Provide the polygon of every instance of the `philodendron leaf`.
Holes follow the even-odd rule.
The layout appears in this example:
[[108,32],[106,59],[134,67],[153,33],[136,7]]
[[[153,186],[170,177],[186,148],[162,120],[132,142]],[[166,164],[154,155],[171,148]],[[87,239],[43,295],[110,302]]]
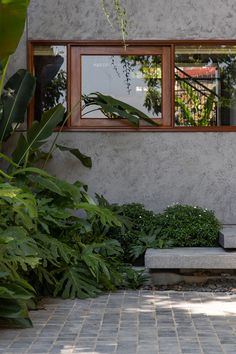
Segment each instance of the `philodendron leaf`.
[[27,8],[29,4],[30,0],[0,0],[0,60],[2,63],[5,62],[8,57],[15,51],[19,41],[24,29],[27,11]]
[[82,98],[84,102],[84,108],[91,106],[98,106],[101,111],[107,118],[112,119],[118,119],[125,118],[132,124],[138,128],[141,119],[147,122],[152,125],[159,126],[159,123],[150,118],[144,113],[136,108],[122,101],[116,99],[111,96],[101,94],[100,92],[96,92],[88,95],[83,95]]
[[2,116],[0,122],[0,141],[4,141],[8,138],[11,133],[13,129],[13,124],[18,124],[23,122],[28,105],[34,93],[35,89],[36,80],[27,70],[21,69],[16,72],[8,81],[5,86],[3,94],[1,98],[3,111]]
[[59,123],[63,121],[64,117],[65,108],[60,104],[55,107],[43,113],[42,118],[40,122],[34,120],[32,127],[28,131],[26,136],[22,135],[19,139],[15,150],[12,155],[13,159],[17,164],[21,164],[24,160],[27,155],[32,149],[36,149],[43,145],[48,137],[53,133],[53,129],[57,127]]
[[91,273],[86,269],[85,270],[82,263],[80,266],[68,266],[63,269],[56,270],[55,273],[60,273],[60,277],[55,288],[54,292],[54,296],[61,294],[62,298],[72,298],[70,299],[79,298],[83,298],[94,297],[101,293],[101,291],[98,286],[97,282],[91,277]]
[[102,224],[105,225],[116,226],[121,227],[122,225],[121,223],[113,212],[109,209],[95,205],[86,203],[78,203],[76,206],[77,209],[82,209],[89,213],[91,216],[95,216],[99,217]]
[[56,147],[60,150],[63,151],[67,151],[71,153],[74,156],[79,159],[84,166],[90,168],[92,167],[92,162],[91,158],[81,153],[79,149],[77,148],[71,148],[57,144],[56,143]]

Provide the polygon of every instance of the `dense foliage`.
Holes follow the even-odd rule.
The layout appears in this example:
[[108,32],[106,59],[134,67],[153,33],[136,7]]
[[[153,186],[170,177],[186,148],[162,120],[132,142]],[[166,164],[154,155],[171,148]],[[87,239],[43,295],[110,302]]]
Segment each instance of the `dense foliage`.
[[138,264],[143,265],[143,257],[146,249],[150,247],[159,248],[170,247],[172,242],[160,233],[161,229],[157,215],[151,211],[144,208],[143,204],[135,203],[130,204],[118,205],[110,205],[112,209],[122,221],[124,226],[121,228],[111,228],[108,233],[110,237],[119,241],[124,251],[124,261],[134,263],[138,259]]
[[[2,149],[4,142],[9,138],[24,119],[27,106],[34,93],[36,80],[27,70],[20,70],[10,78],[3,88],[4,79],[9,55],[14,51],[23,29],[26,12],[29,0],[20,0],[18,12],[11,5],[17,6],[18,0],[0,1],[0,6],[6,20],[15,25],[9,27],[4,39],[4,30],[0,34],[0,39],[4,45],[0,52],[0,161],[5,163],[4,169],[0,169],[0,322],[12,324],[16,326],[31,326],[28,309],[39,295],[61,296],[65,298],[83,298],[96,296],[103,291],[124,287],[137,288],[145,282],[145,275],[132,269],[130,263],[142,256],[148,247],[169,247],[174,239],[174,245],[181,246],[195,245],[199,246],[214,245],[220,225],[212,213],[202,209],[184,206],[169,208],[161,215],[156,215],[139,204],[127,204],[122,206],[110,205],[100,196],[97,203],[88,195],[87,187],[80,182],[69,183],[50,175],[38,167],[42,160],[47,162],[55,150],[67,151],[77,158],[87,167],[91,167],[91,159],[83,154],[77,149],[56,144],[58,133],[48,153],[43,152],[41,148],[59,124],[62,128],[70,114],[65,119],[65,109],[60,103],[44,113],[39,122],[35,121],[30,129],[20,135],[11,157],[4,155]],[[97,93],[83,97],[85,106],[97,104],[100,110],[110,118],[126,117],[132,124],[138,126],[140,119],[145,120],[151,124],[156,124],[138,110],[111,97]],[[125,43],[126,27],[126,14],[119,1],[113,0],[117,17]],[[104,11],[109,20],[109,15],[102,0]]]
[[123,259],[127,262],[142,265],[144,261],[144,254],[147,248],[189,247],[210,247],[217,246],[218,240],[218,234],[221,226],[213,212],[203,208],[177,204],[166,209],[163,213],[157,214],[145,209],[143,205],[134,203],[121,205],[110,205],[106,204],[106,206],[111,208],[123,222],[123,228],[114,227],[109,229],[108,234],[110,238],[118,240],[124,250]]
[[0,189],[0,224],[1,238],[0,265],[1,269],[0,278],[0,318],[14,319],[14,324],[25,325],[31,325],[27,313],[27,302],[37,294],[44,295],[61,296],[65,298],[83,298],[95,296],[105,290],[113,290],[117,287],[138,286],[142,285],[142,276],[123,263],[121,258],[123,251],[118,241],[110,239],[90,237],[96,227],[101,230],[106,227],[120,227],[121,223],[109,209],[96,205],[87,193],[86,188],[79,181],[72,184],[58,179],[35,167],[17,169],[1,178]]
[[221,226],[214,214],[214,212],[196,206],[182,205],[169,206],[163,213],[158,216],[158,221],[161,227],[161,235],[172,240],[174,246],[179,247],[195,247],[207,246],[205,247],[217,246],[218,234]]
[[[5,163],[4,170],[0,168],[0,230],[1,234],[0,269],[0,320],[11,322],[15,325],[26,326],[31,325],[27,310],[29,303],[36,296],[45,294],[55,296],[59,295],[65,298],[82,298],[95,296],[106,290],[113,290],[118,287],[138,287],[144,282],[144,276],[140,273],[135,272],[129,265],[124,264],[122,258],[123,250],[117,240],[105,238],[105,234],[110,228],[123,226],[121,222],[110,209],[95,203],[87,192],[87,187],[78,181],[72,184],[50,175],[38,167],[42,160],[48,160],[56,149],[69,152],[87,167],[91,168],[91,159],[76,149],[60,145],[54,140],[49,153],[45,153],[41,148],[52,134],[54,129],[65,121],[65,108],[60,104],[43,113],[41,121],[35,121],[27,132],[21,133],[11,157],[0,153],[0,160]],[[23,120],[28,103],[32,96],[35,88],[35,78],[25,70],[20,70],[5,84],[2,96],[0,100],[2,104],[0,128],[0,141],[1,145],[14,133],[15,129]]]

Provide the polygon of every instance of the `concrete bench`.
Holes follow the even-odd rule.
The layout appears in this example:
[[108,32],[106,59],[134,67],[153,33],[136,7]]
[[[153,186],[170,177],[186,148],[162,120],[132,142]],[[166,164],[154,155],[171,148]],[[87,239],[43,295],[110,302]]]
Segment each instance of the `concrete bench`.
[[222,247],[226,249],[236,249],[236,225],[230,225],[228,226],[224,226],[219,235],[219,242]]
[[236,269],[236,251],[228,251],[221,248],[195,247],[186,248],[155,249],[147,249],[145,256],[145,267],[151,269]]

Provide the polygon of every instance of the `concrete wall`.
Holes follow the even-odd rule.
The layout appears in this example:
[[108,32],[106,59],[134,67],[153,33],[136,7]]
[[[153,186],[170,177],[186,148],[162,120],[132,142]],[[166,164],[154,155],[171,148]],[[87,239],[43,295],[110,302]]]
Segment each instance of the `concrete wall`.
[[[82,133],[63,133],[60,140],[65,144],[78,147],[93,158],[93,170],[87,170],[68,155],[59,153],[50,164],[50,171],[70,180],[81,179],[89,185],[90,191],[101,193],[112,202],[141,202],[151,209],[161,210],[173,202],[188,203],[214,209],[223,223],[236,223],[236,133],[114,133]],[[206,39],[215,38],[236,39],[236,0],[126,0],[129,20],[129,39],[172,39],[181,38]],[[16,69],[25,65],[25,42],[27,38],[36,39],[118,39],[120,34],[109,27],[99,6],[99,0],[32,0],[29,11],[27,31],[10,65]]]

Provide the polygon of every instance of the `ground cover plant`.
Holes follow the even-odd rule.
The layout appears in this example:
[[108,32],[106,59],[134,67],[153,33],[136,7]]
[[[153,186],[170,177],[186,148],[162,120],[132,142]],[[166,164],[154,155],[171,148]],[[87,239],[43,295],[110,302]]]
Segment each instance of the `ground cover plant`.
[[213,247],[218,245],[218,234],[222,226],[214,214],[214,212],[197,206],[193,206],[176,204],[167,208],[165,211],[158,216],[158,221],[161,228],[160,235],[172,240],[173,246],[180,247]]
[[110,205],[103,200],[103,204],[112,209],[123,221],[123,228],[114,227],[109,229],[108,236],[119,241],[124,251],[123,260],[135,265],[144,265],[144,255],[147,248],[191,247],[213,247],[218,245],[218,236],[221,226],[213,211],[208,210],[197,206],[183,205],[177,204],[169,207],[163,212],[158,214],[146,209],[142,204],[135,203],[120,205]]
[[[115,205],[117,204],[109,205],[108,201],[105,204],[103,198],[103,205],[105,205],[112,210],[123,223],[123,227],[119,228],[113,227],[109,229],[106,236],[119,241],[120,244],[123,250],[123,260],[134,265],[144,265],[144,254],[147,248],[166,248],[171,247],[172,243],[171,239],[161,234],[161,228],[158,217],[153,211],[147,210],[141,203],[133,203],[121,205]],[[100,204],[101,202],[101,198],[99,198]]]

